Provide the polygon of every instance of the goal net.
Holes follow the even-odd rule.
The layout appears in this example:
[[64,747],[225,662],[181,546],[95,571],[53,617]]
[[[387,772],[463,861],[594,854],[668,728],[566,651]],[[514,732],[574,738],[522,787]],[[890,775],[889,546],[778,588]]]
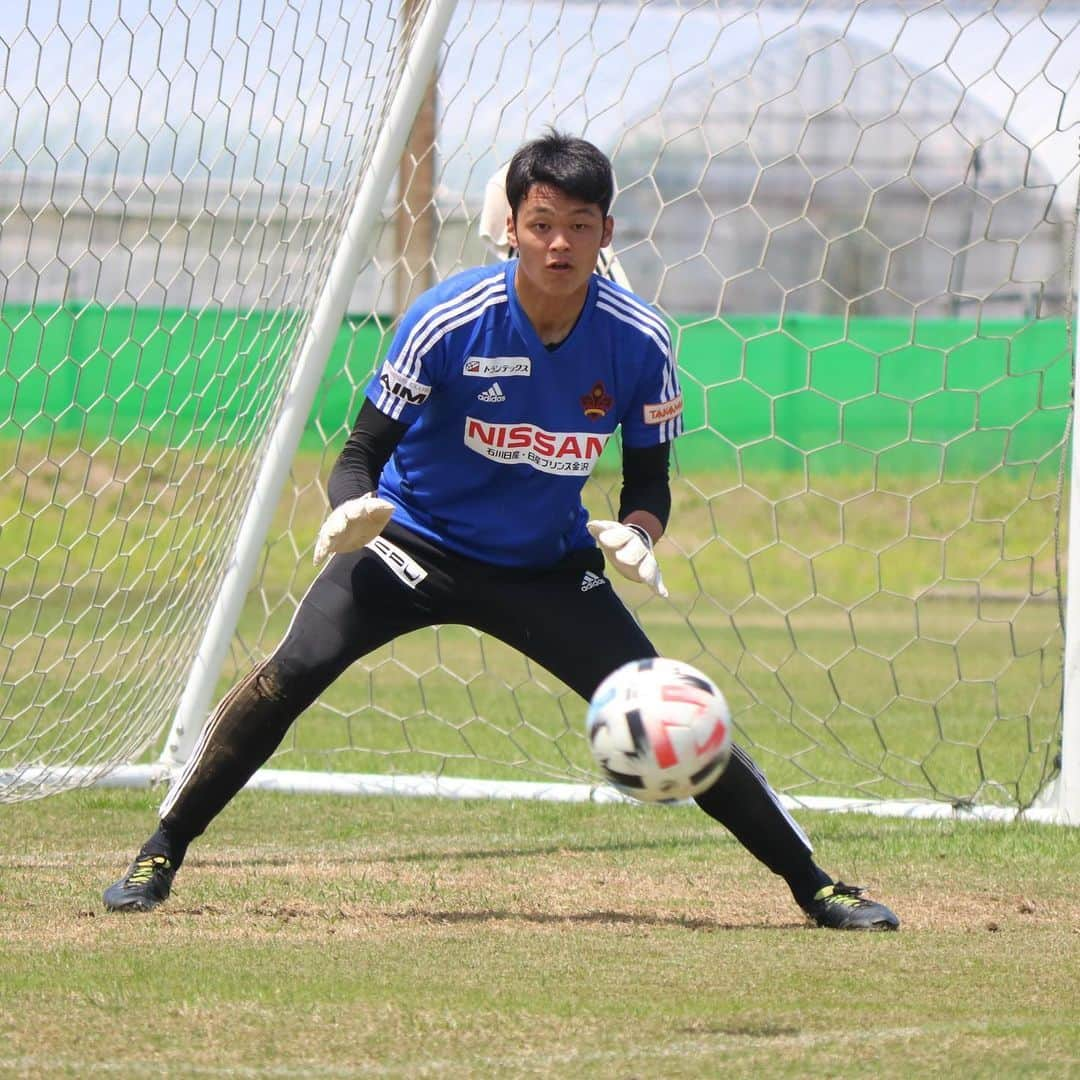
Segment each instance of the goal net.
[[[500,257],[478,229],[486,186],[519,144],[551,125],[589,138],[612,156],[617,176],[614,254],[633,288],[667,317],[678,352],[688,433],[676,443],[672,524],[658,551],[670,599],[615,582],[662,652],[695,663],[726,691],[742,743],[792,804],[1080,816],[1080,732],[1065,680],[1080,76],[1080,8],[1076,4],[575,2],[552,0],[357,0],[353,3],[196,0],[171,7],[28,5],[0,13],[0,130],[0,349],[0,801],[93,783],[164,776],[185,758],[217,696],[278,643],[309,583],[327,476],[402,310],[422,289],[460,268]],[[584,704],[546,672],[470,628],[443,625],[389,645],[349,670],[295,725],[260,782],[288,788],[602,797],[583,737]],[[618,445],[611,446],[585,491],[590,510],[612,517],[619,497]]]

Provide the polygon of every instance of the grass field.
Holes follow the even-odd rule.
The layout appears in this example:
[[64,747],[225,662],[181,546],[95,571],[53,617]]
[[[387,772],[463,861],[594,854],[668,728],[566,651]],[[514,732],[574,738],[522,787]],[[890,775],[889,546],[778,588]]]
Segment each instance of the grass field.
[[[671,529],[658,550],[672,599],[663,602],[614,576],[661,652],[695,663],[718,681],[732,705],[740,735],[779,790],[797,795],[934,798],[1026,807],[1053,773],[1060,722],[1062,638],[1058,586],[1063,537],[1055,537],[1058,474],[1049,459],[1038,466],[997,470],[988,476],[761,471],[748,480],[718,470],[677,475]],[[23,485],[0,493],[0,771],[27,761],[45,764],[156,757],[213,599],[215,538],[236,523],[231,479],[251,464],[238,449],[221,446],[203,456],[133,443],[88,452],[75,446],[19,443],[16,462]],[[595,775],[581,736],[582,705],[561,684],[492,641],[457,627],[441,627],[383,648],[331,688],[295,728],[275,763],[279,767],[519,778],[588,778]],[[275,646],[314,574],[309,549],[325,507],[323,455],[306,451],[294,461],[290,498],[283,500],[215,696]],[[585,490],[591,512],[608,517],[617,498],[617,476],[604,471]]]
[[[697,663],[720,683],[732,704],[740,732],[781,790],[802,794],[940,798],[1027,805],[1051,772],[1059,725],[1061,632],[1058,587],[1063,538],[1054,535],[1058,473],[1049,459],[1036,467],[999,469],[987,476],[762,471],[746,481],[722,471],[681,474],[675,479],[672,524],[659,552],[672,599],[663,603],[615,578],[661,651]],[[236,523],[231,479],[252,464],[235,446],[197,455],[133,442],[89,452],[74,445],[26,443],[14,447],[19,483],[0,494],[0,769],[23,762],[95,761],[148,745],[152,756],[169,721],[213,597],[215,538]],[[564,688],[496,645],[457,628],[443,628],[386,648],[330,691],[299,726],[279,765],[359,771],[395,767],[471,775],[479,758],[490,776],[583,776],[591,768],[580,737],[580,703],[563,698]],[[309,548],[325,507],[323,455],[307,451],[293,463],[290,498],[282,503],[217,694],[278,641],[313,575]],[[606,517],[617,499],[617,478],[608,471],[586,488],[590,510]]]
[[899,935],[846,934],[809,928],[783,886],[701,813],[687,807],[510,804],[240,795],[192,850],[169,903],[150,916],[108,916],[99,898],[150,827],[160,792],[89,791],[3,807],[0,819],[0,1076],[413,1077],[695,1078],[710,1077],[1080,1077],[1080,831],[1048,826],[886,821],[854,815],[802,815],[825,866],[893,905],[904,922]]

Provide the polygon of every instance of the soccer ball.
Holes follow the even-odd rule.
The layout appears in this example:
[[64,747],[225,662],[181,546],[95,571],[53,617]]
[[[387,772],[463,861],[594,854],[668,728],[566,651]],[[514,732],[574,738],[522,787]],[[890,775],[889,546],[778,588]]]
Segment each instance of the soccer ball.
[[729,707],[721,691],[709,678],[689,664],[665,658],[652,658],[629,662],[608,675],[593,694],[587,713],[586,730],[592,754],[606,778],[623,793],[647,802],[682,801],[709,788],[726,768],[731,752],[731,723]]

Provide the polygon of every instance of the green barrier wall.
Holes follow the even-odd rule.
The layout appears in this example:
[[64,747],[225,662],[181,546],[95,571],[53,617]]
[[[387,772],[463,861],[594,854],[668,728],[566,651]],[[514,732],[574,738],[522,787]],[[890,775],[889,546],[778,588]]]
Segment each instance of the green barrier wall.
[[[1040,461],[1061,444],[1069,406],[1071,366],[1064,321],[920,321],[793,316],[783,319],[743,315],[721,322],[685,319],[677,329],[689,434],[677,444],[682,468],[802,468],[807,464],[830,471],[876,468],[905,471],[975,470]],[[45,439],[58,435],[87,440],[140,438],[179,447],[219,440],[244,442],[263,427],[280,394],[280,359],[294,345],[300,328],[295,314],[167,311],[6,305],[0,316],[0,436]],[[385,323],[357,315],[343,323],[304,438],[309,446],[348,427],[378,350],[385,345]]]

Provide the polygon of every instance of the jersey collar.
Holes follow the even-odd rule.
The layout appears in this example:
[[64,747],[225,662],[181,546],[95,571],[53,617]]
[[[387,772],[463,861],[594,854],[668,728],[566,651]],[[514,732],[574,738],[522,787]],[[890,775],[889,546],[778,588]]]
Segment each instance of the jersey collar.
[[577,320],[567,337],[554,348],[548,348],[542,342],[520,304],[515,290],[515,279],[518,263],[516,258],[507,262],[505,274],[509,307],[514,327],[527,344],[529,351],[534,357],[558,357],[572,351],[575,345],[586,333],[594,311],[598,292],[597,277],[595,273],[590,278],[588,292],[584,304]]

